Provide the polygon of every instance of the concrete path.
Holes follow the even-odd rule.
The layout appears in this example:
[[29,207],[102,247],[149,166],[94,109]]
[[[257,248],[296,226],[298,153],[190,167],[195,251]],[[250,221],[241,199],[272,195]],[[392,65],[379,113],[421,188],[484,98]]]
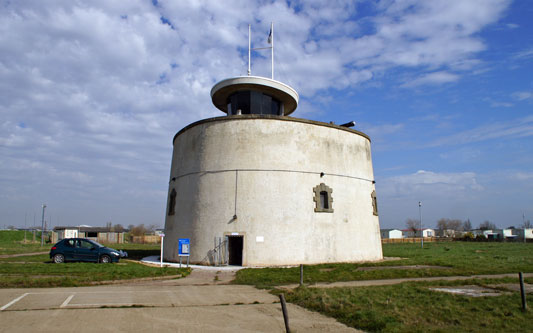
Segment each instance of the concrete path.
[[0,255],[0,258],[20,257],[25,256],[31,256],[36,255],[47,254],[51,251],[46,251],[42,252],[24,253],[10,254],[6,254]]
[[[518,273],[511,273],[507,274],[483,275],[461,276],[453,276],[431,277],[409,278],[389,279],[358,281],[347,281],[328,283],[318,283],[307,285],[306,286],[310,288],[323,288],[346,287],[353,287],[376,286],[399,284],[406,282],[412,282],[446,280],[446,281],[459,280],[482,279],[486,278],[488,279],[492,278],[496,279],[509,277],[518,279]],[[277,288],[292,289],[299,287],[298,283],[289,285],[280,286]],[[524,273],[523,277],[533,277],[533,273]]]
[[[226,284],[233,279],[232,271],[203,270],[194,270],[189,277],[175,280],[155,281],[145,281],[118,285],[71,288],[21,289],[0,289],[0,332],[29,331],[50,332],[72,331],[81,332],[129,332],[133,331],[214,332],[285,332],[284,323],[278,298],[263,290],[259,290],[249,286]],[[288,309],[291,330],[297,332],[358,332],[334,320],[288,303]]]

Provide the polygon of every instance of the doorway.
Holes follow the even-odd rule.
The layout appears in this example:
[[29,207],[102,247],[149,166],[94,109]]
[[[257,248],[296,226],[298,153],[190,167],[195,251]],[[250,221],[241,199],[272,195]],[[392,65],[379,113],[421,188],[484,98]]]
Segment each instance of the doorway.
[[242,266],[243,243],[243,236],[227,236],[228,238],[228,245],[229,259],[228,264],[231,265],[238,266]]

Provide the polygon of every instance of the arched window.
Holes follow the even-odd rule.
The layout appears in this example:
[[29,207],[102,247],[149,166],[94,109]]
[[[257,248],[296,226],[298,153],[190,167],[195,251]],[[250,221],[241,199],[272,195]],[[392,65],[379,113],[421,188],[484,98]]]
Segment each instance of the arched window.
[[315,207],[314,212],[324,212],[333,213],[332,201],[333,203],[332,193],[332,189],[323,183],[321,183],[313,188],[314,194]]
[[176,196],[177,194],[174,188],[172,190],[169,197],[168,216],[176,214],[175,213]]

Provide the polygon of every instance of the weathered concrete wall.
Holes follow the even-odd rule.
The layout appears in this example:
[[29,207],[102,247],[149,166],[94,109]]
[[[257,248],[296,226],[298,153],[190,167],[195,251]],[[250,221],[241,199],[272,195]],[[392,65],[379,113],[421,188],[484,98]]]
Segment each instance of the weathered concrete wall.
[[[208,262],[214,246],[214,238],[234,233],[244,235],[243,264],[249,266],[282,265],[372,260],[382,259],[379,223],[377,216],[373,215],[371,194],[374,189],[370,142],[364,134],[327,124],[286,117],[233,116],[206,120],[188,126],[175,137],[169,191],[176,190],[175,214],[166,217],[164,252],[165,260],[177,261],[177,238],[191,238],[191,262]],[[313,188],[322,183],[332,188],[333,213],[318,213],[314,211],[315,205]]]

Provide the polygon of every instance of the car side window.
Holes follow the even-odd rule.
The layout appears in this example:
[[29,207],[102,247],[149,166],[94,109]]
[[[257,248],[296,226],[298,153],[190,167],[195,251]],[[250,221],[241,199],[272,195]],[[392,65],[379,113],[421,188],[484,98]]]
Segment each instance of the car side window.
[[64,244],[67,247],[74,247],[75,240],[70,239],[70,240],[65,241]]
[[85,249],[89,249],[93,248],[93,244],[84,240],[80,240],[81,244],[80,247]]

